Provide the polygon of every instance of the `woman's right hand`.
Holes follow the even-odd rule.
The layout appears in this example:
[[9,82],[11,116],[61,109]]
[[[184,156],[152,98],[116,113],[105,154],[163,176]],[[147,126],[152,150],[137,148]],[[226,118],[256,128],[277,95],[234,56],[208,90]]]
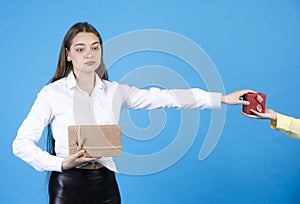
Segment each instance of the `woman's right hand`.
[[95,159],[96,158],[91,158],[85,157],[84,152],[85,154],[85,150],[81,150],[76,153],[65,158],[64,159],[62,163],[62,170],[65,170],[70,169],[78,165],[88,162],[94,161]]

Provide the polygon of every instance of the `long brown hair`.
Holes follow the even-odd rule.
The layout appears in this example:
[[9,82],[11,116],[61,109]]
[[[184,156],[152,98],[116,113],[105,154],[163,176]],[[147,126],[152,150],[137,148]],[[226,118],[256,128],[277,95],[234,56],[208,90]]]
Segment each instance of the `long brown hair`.
[[[101,79],[108,80],[108,77],[106,69],[103,60],[103,48],[102,43],[103,45],[102,39],[100,35],[96,29],[93,26],[86,22],[81,22],[74,24],[68,31],[63,40],[60,52],[59,59],[56,71],[53,77],[49,82],[50,83],[54,82],[60,79],[66,77],[72,70],[73,72],[73,67],[72,62],[67,61],[66,49],[67,50],[69,51],[73,40],[76,35],[81,32],[93,33],[99,38],[101,50],[102,50],[101,55],[101,61],[100,66],[96,69],[96,73]],[[47,150],[50,154],[55,155],[54,146],[55,141],[54,140],[52,135],[52,131],[50,125],[48,125],[47,142]]]
[[71,27],[66,34],[63,40],[60,52],[59,59],[56,71],[53,77],[50,81],[50,83],[54,82],[62,78],[67,76],[73,69],[73,67],[72,62],[68,61],[67,60],[66,50],[68,50],[69,51],[73,40],[76,35],[81,32],[94,33],[99,39],[102,52],[101,53],[101,61],[100,65],[97,69],[96,72],[101,79],[107,80],[108,76],[106,70],[103,60],[103,52],[102,39],[100,35],[96,29],[93,26],[86,22],[78,22]]

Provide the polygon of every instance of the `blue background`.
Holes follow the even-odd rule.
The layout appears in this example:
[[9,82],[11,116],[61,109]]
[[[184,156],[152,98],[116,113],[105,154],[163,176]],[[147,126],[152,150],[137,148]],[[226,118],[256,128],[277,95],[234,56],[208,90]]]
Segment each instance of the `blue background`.
[[[20,1],[12,0],[6,3],[2,2],[0,8],[0,19],[1,23],[0,34],[1,40],[0,59],[1,75],[0,85],[2,95],[1,99],[0,186],[0,203],[47,203],[47,182],[46,173],[37,172],[27,164],[12,155],[11,144],[21,123],[26,116],[38,91],[47,83],[54,73],[62,40],[69,27],[79,21],[88,21],[97,28],[105,41],[126,32],[142,29],[162,29],[178,33],[192,40],[202,47],[215,64],[222,78],[226,93],[239,89],[248,88],[267,93],[267,106],[290,116],[300,117],[299,101],[300,97],[299,85],[300,51],[300,0],[248,0],[244,1],[232,0],[228,1],[214,0],[161,1],[157,0],[147,1],[77,1]],[[241,106],[227,106],[227,117],[221,139],[210,156],[202,161],[198,161],[198,155],[209,125],[210,111],[201,111],[201,126],[198,136],[189,150],[177,163],[165,170],[154,174],[139,176],[117,174],[123,203],[127,204],[154,203],[300,203],[300,163],[298,159],[300,152],[300,142],[270,128],[268,122],[249,119],[240,114]],[[124,72],[132,70],[138,66],[152,64],[150,59],[157,60],[157,55],[150,58],[137,55],[130,60],[124,62]],[[180,68],[176,62],[172,63],[167,59],[156,62],[180,72]],[[205,89],[205,85],[187,74],[186,79],[192,85]],[[125,140],[126,151],[139,152],[139,147]],[[123,75],[111,71],[110,79],[119,80]],[[171,133],[165,131],[160,137],[170,140]],[[155,153],[156,147],[149,145],[147,150]],[[44,136],[40,143],[43,148],[45,140]]]

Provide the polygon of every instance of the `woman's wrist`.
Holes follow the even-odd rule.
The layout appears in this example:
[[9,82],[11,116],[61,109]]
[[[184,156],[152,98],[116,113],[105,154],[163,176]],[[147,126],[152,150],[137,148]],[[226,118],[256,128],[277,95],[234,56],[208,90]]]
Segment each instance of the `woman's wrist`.
[[221,97],[221,103],[225,103],[225,96],[223,94]]
[[268,110],[266,110],[270,112],[270,119],[273,121],[277,121],[277,114],[274,110],[270,109]]

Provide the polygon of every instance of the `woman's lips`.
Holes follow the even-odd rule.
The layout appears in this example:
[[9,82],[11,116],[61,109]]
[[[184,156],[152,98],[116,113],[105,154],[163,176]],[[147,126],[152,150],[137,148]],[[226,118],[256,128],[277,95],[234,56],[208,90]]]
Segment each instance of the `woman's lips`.
[[93,61],[88,61],[90,62],[86,62],[85,64],[90,66],[95,64],[97,62]]

